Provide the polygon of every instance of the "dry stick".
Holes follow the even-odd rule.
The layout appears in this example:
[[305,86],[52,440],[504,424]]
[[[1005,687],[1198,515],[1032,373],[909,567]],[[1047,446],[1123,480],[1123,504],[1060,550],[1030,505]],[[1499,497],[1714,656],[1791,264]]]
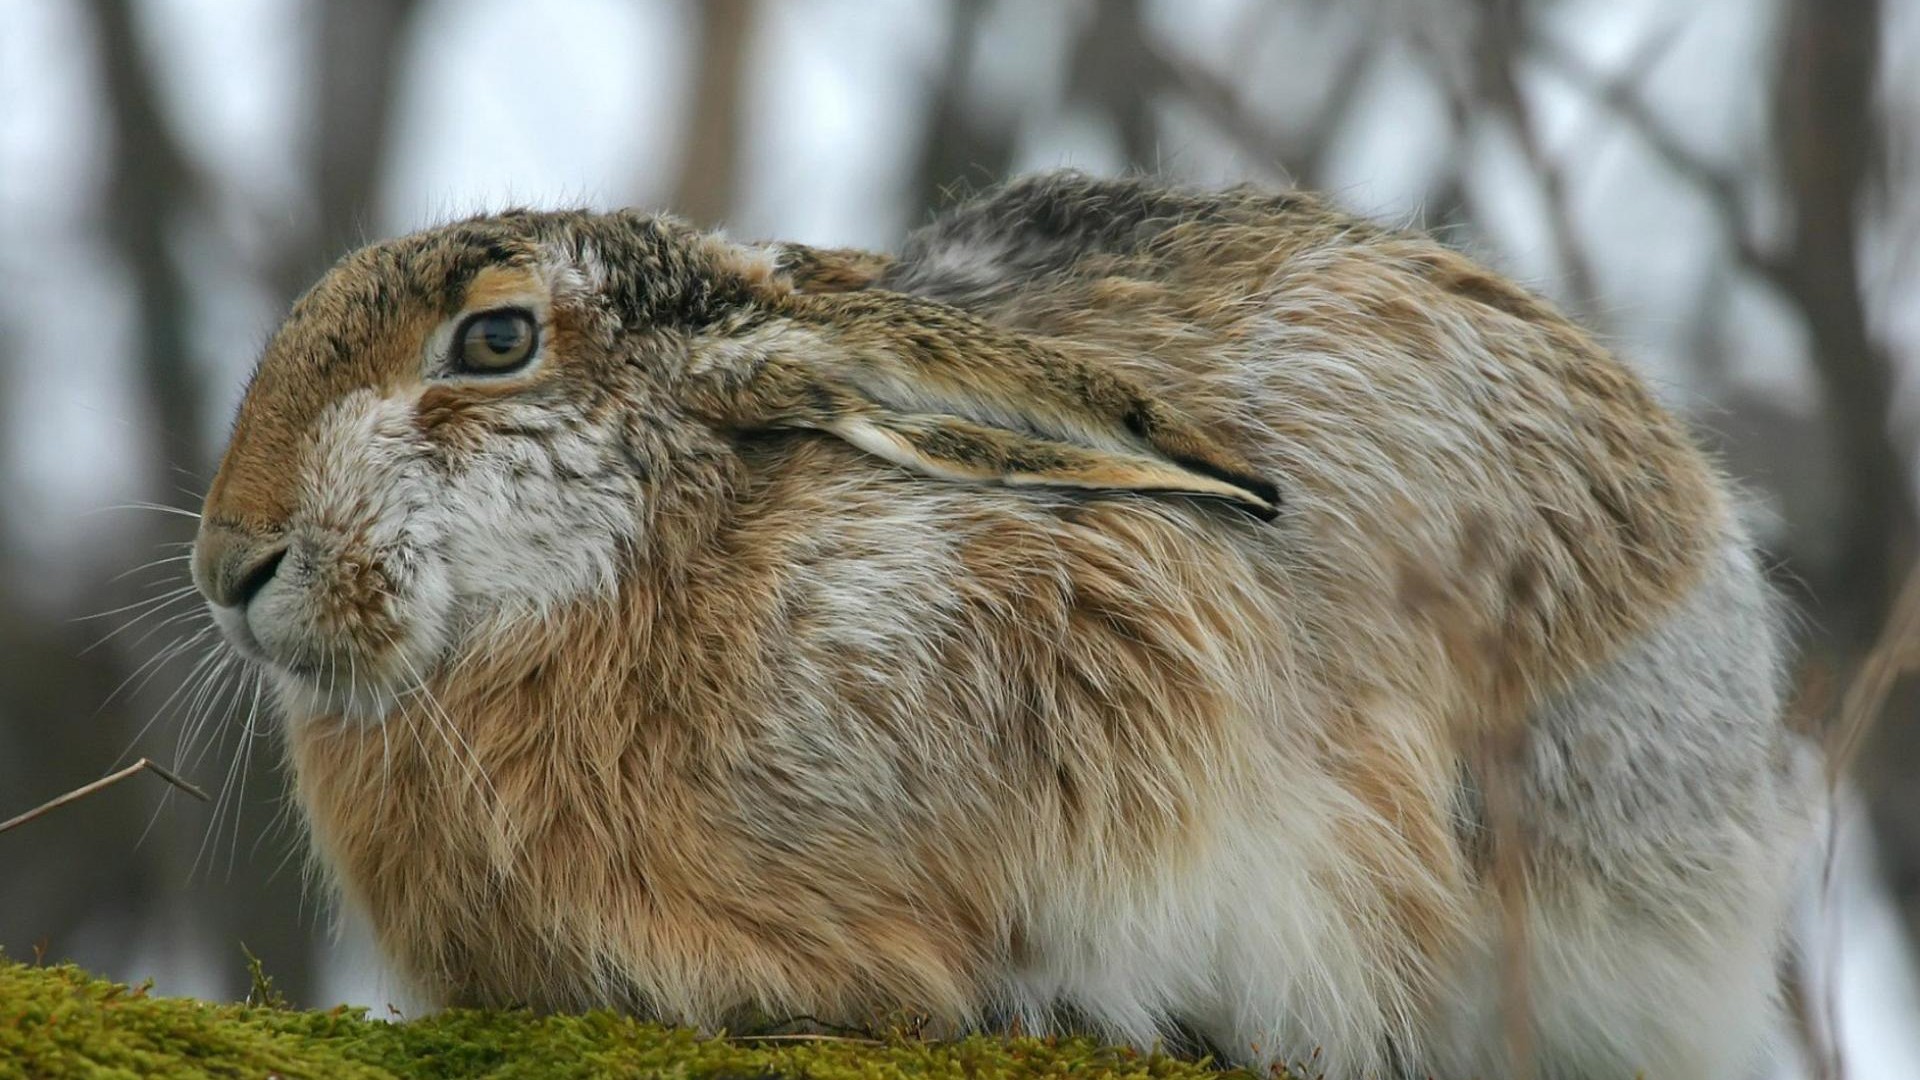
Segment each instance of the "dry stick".
[[1848,685],[1841,703],[1839,720],[1827,747],[1826,789],[1828,803],[1826,844],[1821,869],[1822,904],[1833,928],[1834,946],[1821,989],[1821,1041],[1809,1047],[1817,1077],[1823,1080],[1844,1078],[1846,1068],[1839,1042],[1837,990],[1839,958],[1837,912],[1833,899],[1840,823],[1840,784],[1883,712],[1886,701],[1901,675],[1920,667],[1920,562],[1912,568],[1877,640]]
[[[1787,1008],[1793,1035],[1811,1070],[1811,1080],[1843,1080],[1845,1071],[1835,1036],[1826,1025],[1833,1019],[1835,1005],[1830,982],[1816,977],[1812,945],[1816,931],[1809,931],[1808,949],[1787,948],[1778,973],[1779,996]],[[1830,743],[1835,728],[1818,720],[1834,713],[1832,674],[1823,664],[1809,664],[1800,675],[1786,715],[1789,730],[1812,741],[1823,738]],[[1828,818],[1822,889],[1830,882],[1837,809],[1836,788],[1827,786]],[[1828,934],[1827,942],[1837,942],[1839,928],[1830,921],[1819,926]],[[1823,905],[1816,914],[1831,916],[1830,910]],[[1822,905],[1830,898],[1821,893]]]
[[[1823,1025],[1831,1022],[1831,1017],[1823,1014],[1825,1010],[1815,1007],[1820,997],[1806,958],[1796,950],[1788,949],[1779,978],[1781,997],[1787,1008],[1794,1034],[1807,1056],[1814,1080],[1844,1080],[1844,1068],[1837,1052],[1836,1042]],[[1830,1002],[1830,997],[1820,1002],[1823,1007]]]
[[1900,675],[1920,664],[1920,564],[1915,565],[1897,598],[1880,635],[1847,688],[1841,704],[1839,722],[1829,754],[1827,777],[1829,788],[1835,788],[1859,752]]
[[203,802],[211,801],[203,790],[150,759],[144,757],[126,767],[58,797],[24,813],[0,823],[0,834],[30,822],[60,807],[100,791],[142,771],[150,771],[174,787]]

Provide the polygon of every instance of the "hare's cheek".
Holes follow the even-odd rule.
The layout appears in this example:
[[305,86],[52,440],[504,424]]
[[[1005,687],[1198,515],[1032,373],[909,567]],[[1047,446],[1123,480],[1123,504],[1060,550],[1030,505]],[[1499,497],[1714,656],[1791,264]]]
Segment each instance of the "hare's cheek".
[[446,476],[446,552],[451,580],[464,609],[509,618],[546,611],[581,598],[610,594],[616,586],[623,551],[631,549],[642,495],[617,439],[587,421],[547,408],[540,415],[496,429],[482,450]]
[[315,427],[303,454],[299,508],[289,525],[287,554],[274,583],[248,610],[249,627],[262,652],[297,685],[313,692],[307,705],[315,711],[377,712],[398,692],[425,679],[446,647],[454,599],[443,552],[444,494],[410,421],[412,404],[363,392],[337,402]]

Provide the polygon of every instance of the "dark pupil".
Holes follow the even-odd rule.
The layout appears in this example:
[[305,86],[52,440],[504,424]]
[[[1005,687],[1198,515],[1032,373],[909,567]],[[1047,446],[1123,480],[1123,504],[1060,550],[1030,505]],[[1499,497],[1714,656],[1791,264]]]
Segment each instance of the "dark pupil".
[[486,347],[490,351],[497,354],[505,354],[513,351],[520,343],[524,336],[524,329],[519,320],[509,316],[501,315],[488,317],[482,321],[479,328]]

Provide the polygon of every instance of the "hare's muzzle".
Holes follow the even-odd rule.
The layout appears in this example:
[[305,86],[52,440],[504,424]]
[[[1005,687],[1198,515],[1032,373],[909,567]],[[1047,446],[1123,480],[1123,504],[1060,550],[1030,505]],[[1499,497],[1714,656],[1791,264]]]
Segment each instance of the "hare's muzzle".
[[247,619],[248,608],[272,585],[286,557],[288,546],[283,540],[216,523],[203,523],[194,543],[192,563],[193,582],[212,609],[220,629],[242,654],[256,660],[267,659]]
[[227,527],[213,526],[202,529],[194,544],[195,583],[204,597],[214,606],[242,609],[271,582],[283,561],[288,549],[283,542],[255,537]]
[[445,590],[420,588],[419,573],[408,579],[392,572],[396,563],[419,567],[428,562],[414,547],[365,543],[364,529],[334,529],[308,515],[272,529],[256,529],[222,520],[210,513],[204,520],[191,559],[193,579],[222,637],[240,656],[265,670],[291,716],[343,715],[372,720],[384,714],[396,696],[428,674],[443,642],[444,606],[431,601]]

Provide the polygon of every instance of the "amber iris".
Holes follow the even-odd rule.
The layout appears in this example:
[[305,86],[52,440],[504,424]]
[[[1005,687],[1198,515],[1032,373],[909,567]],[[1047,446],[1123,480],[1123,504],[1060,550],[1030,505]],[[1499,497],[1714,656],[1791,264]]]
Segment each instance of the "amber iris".
[[508,372],[520,368],[530,360],[537,346],[537,326],[530,313],[519,309],[503,309],[475,314],[464,322],[456,335],[455,361],[458,368],[467,372],[493,374]]

